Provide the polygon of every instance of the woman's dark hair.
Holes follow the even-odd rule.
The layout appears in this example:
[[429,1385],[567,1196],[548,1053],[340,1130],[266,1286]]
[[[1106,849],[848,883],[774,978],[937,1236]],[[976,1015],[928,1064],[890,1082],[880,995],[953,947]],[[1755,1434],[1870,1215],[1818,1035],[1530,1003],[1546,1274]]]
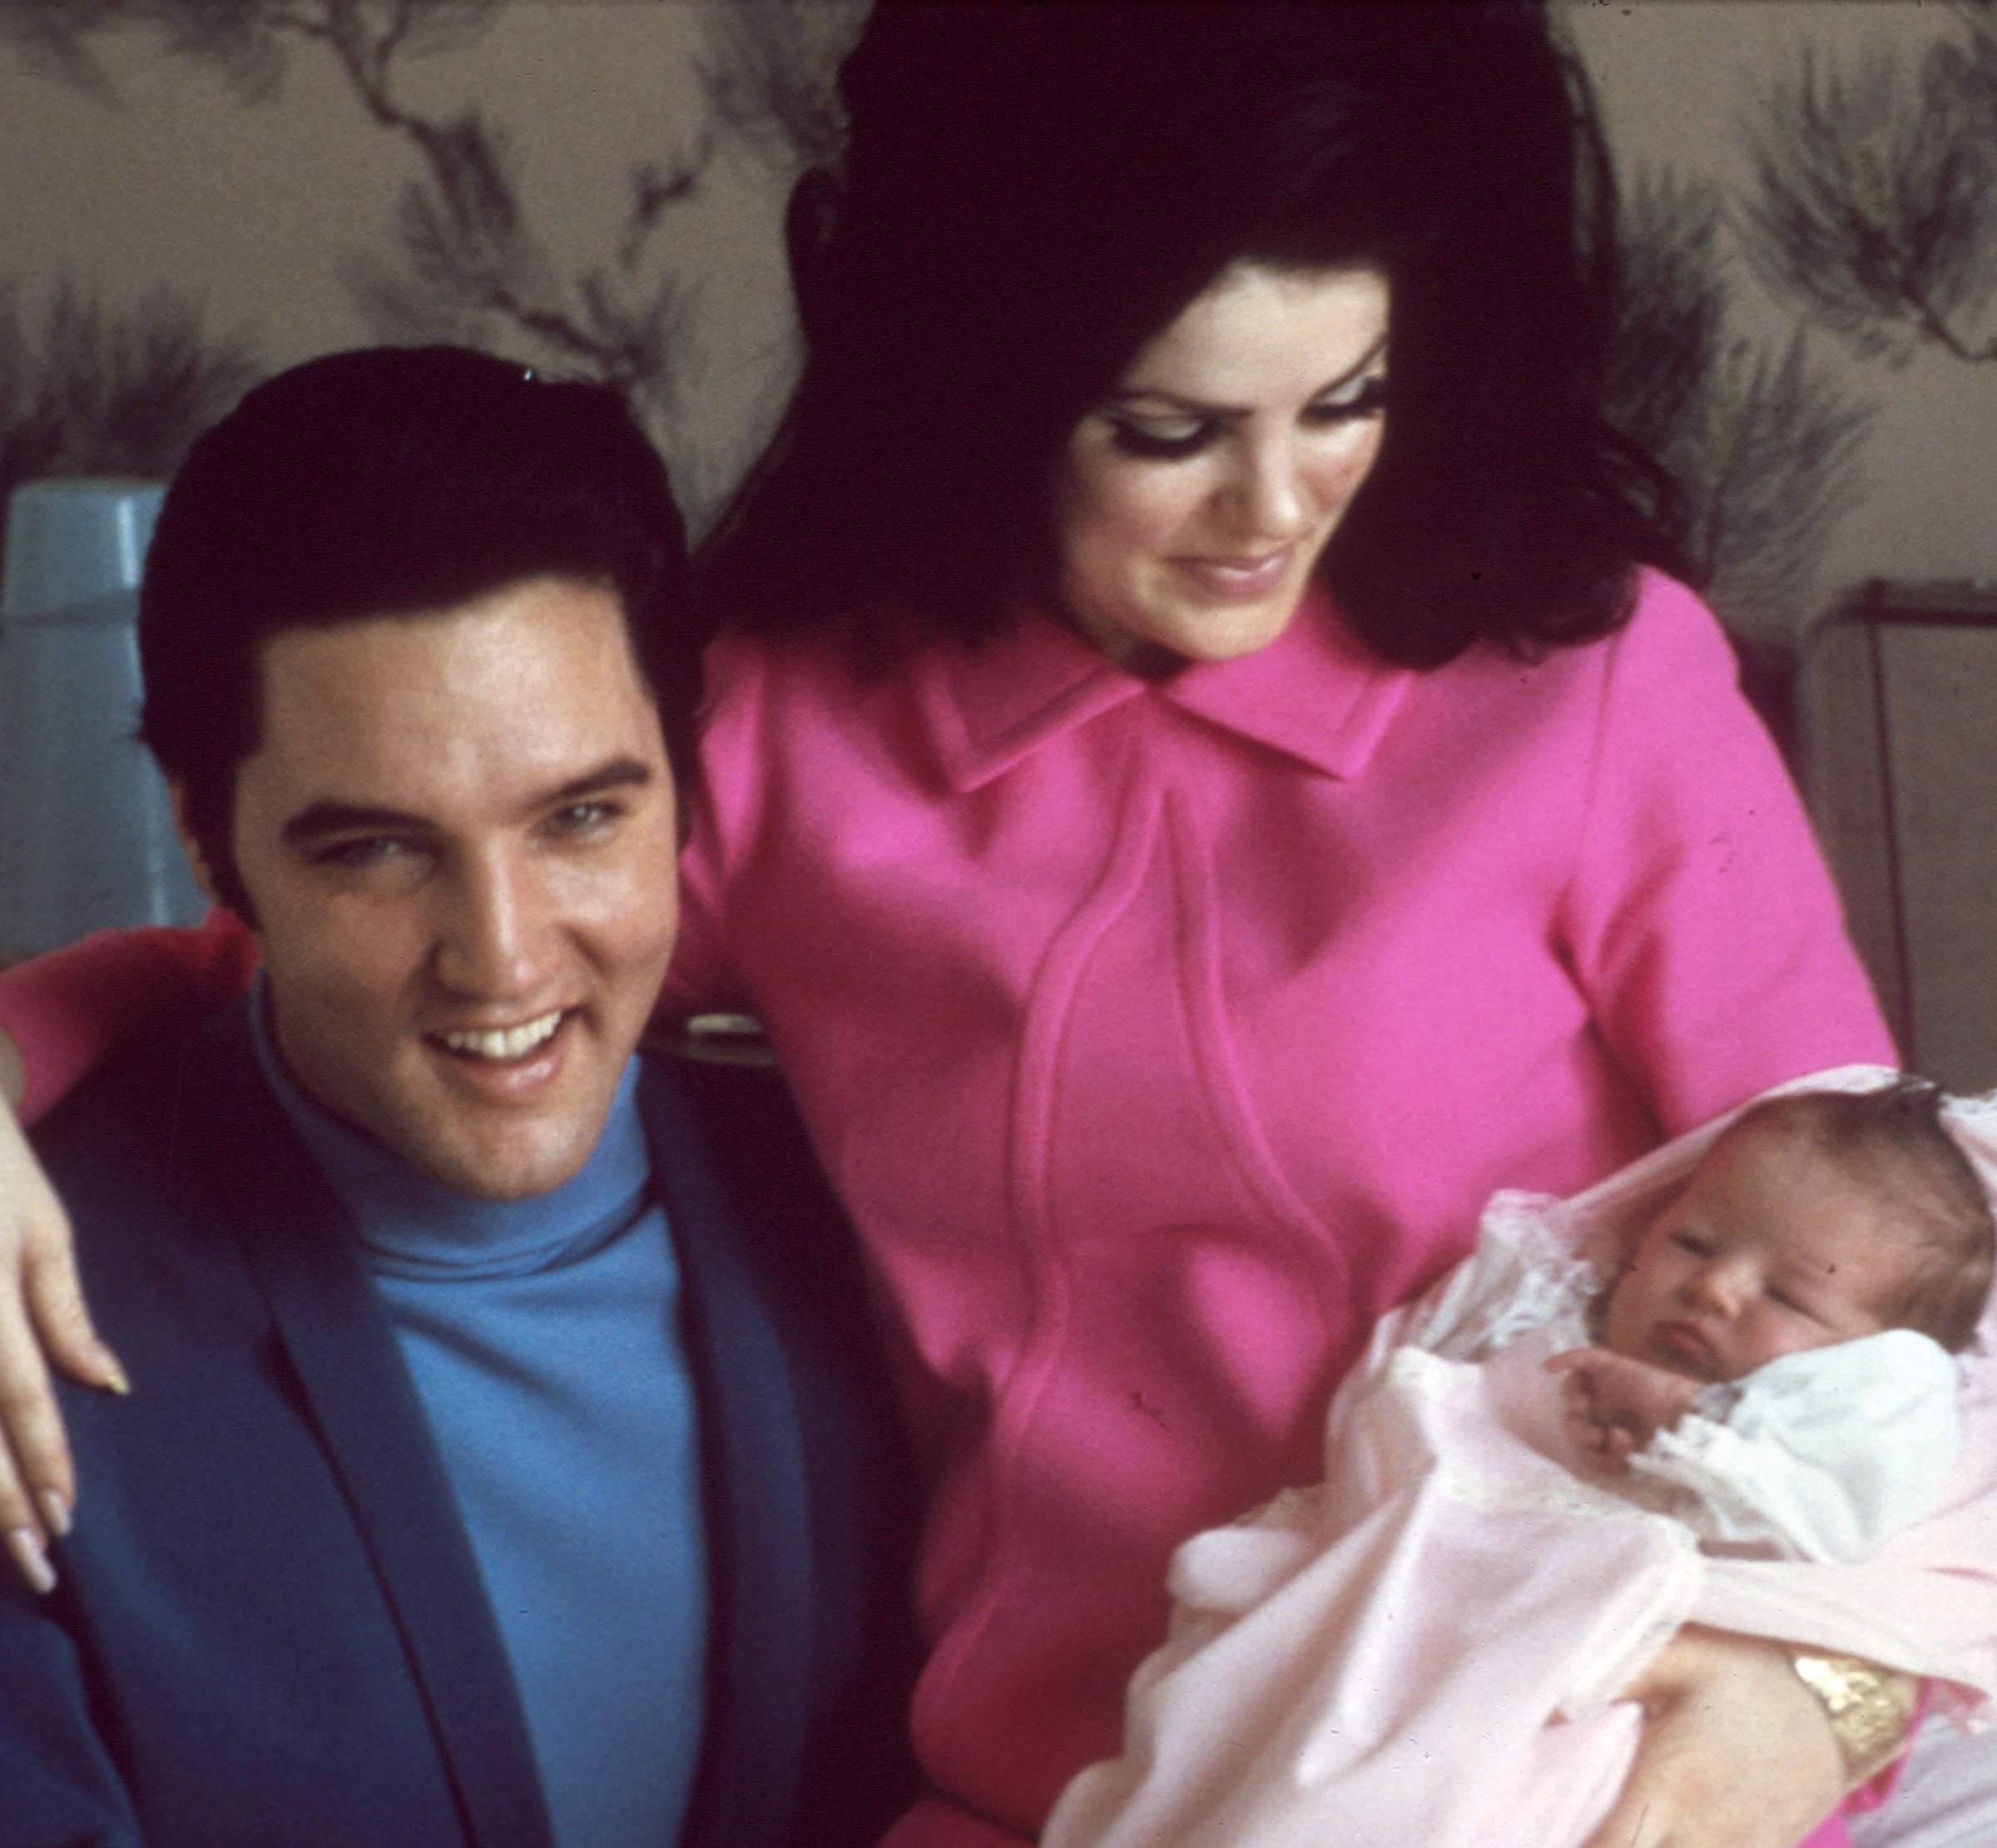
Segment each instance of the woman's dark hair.
[[657,703],[674,773],[684,785],[692,771],[702,632],[696,622],[682,527],[663,464],[617,394],[602,385],[541,381],[518,364],[465,349],[438,347],[352,351],[309,361],[258,387],[194,445],[167,493],[145,563],[137,624],[144,697],[140,735],[183,794],[183,815],[227,903],[246,905],[228,850],[236,767],[260,746],[261,647],[280,632],[378,617],[442,612],[512,584],[543,575],[607,586],[617,593],[637,661]]
[[1801,1137],[1823,1155],[1857,1169],[1864,1181],[1890,1195],[1893,1211],[1882,1225],[1880,1236],[1905,1236],[1910,1261],[1890,1301],[1874,1306],[1886,1325],[1925,1332],[1953,1353],[1966,1347],[1975,1334],[1997,1262],[1997,1232],[1988,1198],[1974,1168],[1940,1121],[1944,1093],[1926,1080],[1904,1078],[1869,1092],[1807,1092],[1787,1093],[1751,1106],[1729,1126],[1721,1140],[1756,1132]]
[[1524,0],[1482,4],[920,4],[881,0],[841,81],[852,123],[844,199],[820,253],[793,255],[809,358],[787,420],[701,561],[721,616],[766,633],[838,628],[875,655],[938,634],[976,642],[1052,582],[1049,487],[1068,434],[1150,340],[1234,261],[1305,268],[1376,266],[1391,285],[1389,406],[1380,457],[1330,547],[1324,567],[1348,622],[1383,656],[1415,667],[1440,665],[1481,637],[1530,649],[1604,634],[1627,613],[1633,562],[1674,562],[1666,478],[1603,423],[1598,400],[1610,310],[1613,189],[1582,77]]

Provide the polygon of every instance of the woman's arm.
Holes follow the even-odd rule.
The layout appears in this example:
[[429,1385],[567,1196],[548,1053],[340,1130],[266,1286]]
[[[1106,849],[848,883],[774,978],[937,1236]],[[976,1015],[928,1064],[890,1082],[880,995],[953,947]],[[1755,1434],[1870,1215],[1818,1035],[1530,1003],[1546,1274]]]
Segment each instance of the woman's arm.
[[232,1000],[245,988],[256,960],[255,939],[237,919],[218,909],[200,929],[103,933],[0,974],[0,1535],[24,1579],[39,1591],[50,1583],[46,1546],[67,1529],[78,1490],[48,1375],[51,1362],[87,1385],[125,1391],[123,1370],[92,1329],[77,1280],[67,1216],[42,1174],[20,1124],[45,1112],[116,1045],[143,1033],[164,1031]]
[[1636,616],[1610,646],[1595,763],[1573,875],[1558,924],[1598,1031],[1639,1086],[1665,1136],[1679,1134],[1782,1081],[1849,1063],[1899,1063],[1866,974],[1845,933],[1840,901],[1794,786],[1770,739],[1739,693],[1734,656],[1716,620],[1684,587],[1647,572]]
[[166,1034],[221,1008],[245,993],[260,957],[255,936],[233,914],[217,907],[197,929],[149,929],[97,932],[70,945],[0,973],[0,1029],[11,1038],[24,1071],[23,1088],[13,1102],[23,1123],[37,1122],[116,1048],[143,1036]]

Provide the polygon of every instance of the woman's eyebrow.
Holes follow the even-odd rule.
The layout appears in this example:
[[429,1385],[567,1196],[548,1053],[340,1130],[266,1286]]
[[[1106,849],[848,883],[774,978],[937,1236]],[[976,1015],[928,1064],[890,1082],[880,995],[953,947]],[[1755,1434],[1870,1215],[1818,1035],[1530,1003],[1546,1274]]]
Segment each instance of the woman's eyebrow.
[[[1126,406],[1141,399],[1166,404],[1183,414],[1217,418],[1236,418],[1249,415],[1249,408],[1219,405],[1154,387],[1120,388],[1111,393],[1104,403],[1110,406]],[[1389,342],[1385,334],[1362,357],[1337,376],[1311,391],[1309,401],[1314,401],[1355,380],[1384,356]]]

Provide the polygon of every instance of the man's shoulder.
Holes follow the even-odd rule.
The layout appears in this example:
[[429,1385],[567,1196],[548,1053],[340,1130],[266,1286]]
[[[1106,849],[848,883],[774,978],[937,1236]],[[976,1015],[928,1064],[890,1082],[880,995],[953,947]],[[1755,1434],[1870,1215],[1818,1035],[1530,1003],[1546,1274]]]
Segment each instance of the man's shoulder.
[[774,1068],[726,1063],[654,1049],[647,1052],[640,1095],[660,1189],[679,1228],[682,1256],[704,1249],[711,1261],[750,1276],[793,1337],[805,1326],[845,1330],[867,1319],[860,1248],[850,1221],[825,1178],[785,1080]]
[[30,1138],[82,1240],[97,1242],[138,1221],[190,1218],[189,1210],[229,1162],[250,1159],[263,1132],[227,1100],[255,1079],[247,1026],[239,1008],[220,1017],[126,1049],[104,1063],[34,1129]]

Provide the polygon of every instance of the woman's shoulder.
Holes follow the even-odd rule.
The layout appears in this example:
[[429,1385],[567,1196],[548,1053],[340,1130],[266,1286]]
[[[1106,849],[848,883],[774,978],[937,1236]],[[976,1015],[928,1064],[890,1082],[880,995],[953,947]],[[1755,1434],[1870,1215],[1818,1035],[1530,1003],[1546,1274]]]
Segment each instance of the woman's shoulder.
[[708,796],[741,827],[772,804],[790,800],[804,790],[912,784],[926,787],[934,776],[934,702],[926,691],[934,675],[926,653],[872,669],[835,639],[822,637],[770,637],[729,632],[711,643],[705,664],[701,763]]
[[858,704],[877,704],[905,686],[916,663],[908,656],[870,665],[848,643],[833,636],[764,636],[726,629],[710,643],[704,661],[706,705],[711,721],[746,707],[821,708],[832,712],[850,712]]
[[1517,681],[1524,698],[1589,715],[1612,737],[1630,738],[1670,732],[1686,725],[1731,724],[1747,711],[1741,693],[1741,659],[1720,619],[1695,589],[1648,566],[1637,572],[1628,618],[1606,637],[1555,649],[1534,661],[1529,674],[1520,675],[1516,656],[1493,650],[1493,670]]
[[1674,693],[1707,697],[1717,689],[1737,689],[1741,666],[1732,641],[1714,611],[1694,588],[1653,567],[1644,567],[1636,572],[1628,618],[1605,637],[1560,651],[1585,677],[1599,681],[1612,696],[1618,692],[1648,705],[1658,699],[1671,700]]
[[1734,660],[1732,645],[1718,617],[1700,594],[1688,585],[1653,567],[1643,566],[1637,571],[1632,611],[1628,622],[1607,640],[1608,647],[1645,654],[1674,651],[1684,656]]

